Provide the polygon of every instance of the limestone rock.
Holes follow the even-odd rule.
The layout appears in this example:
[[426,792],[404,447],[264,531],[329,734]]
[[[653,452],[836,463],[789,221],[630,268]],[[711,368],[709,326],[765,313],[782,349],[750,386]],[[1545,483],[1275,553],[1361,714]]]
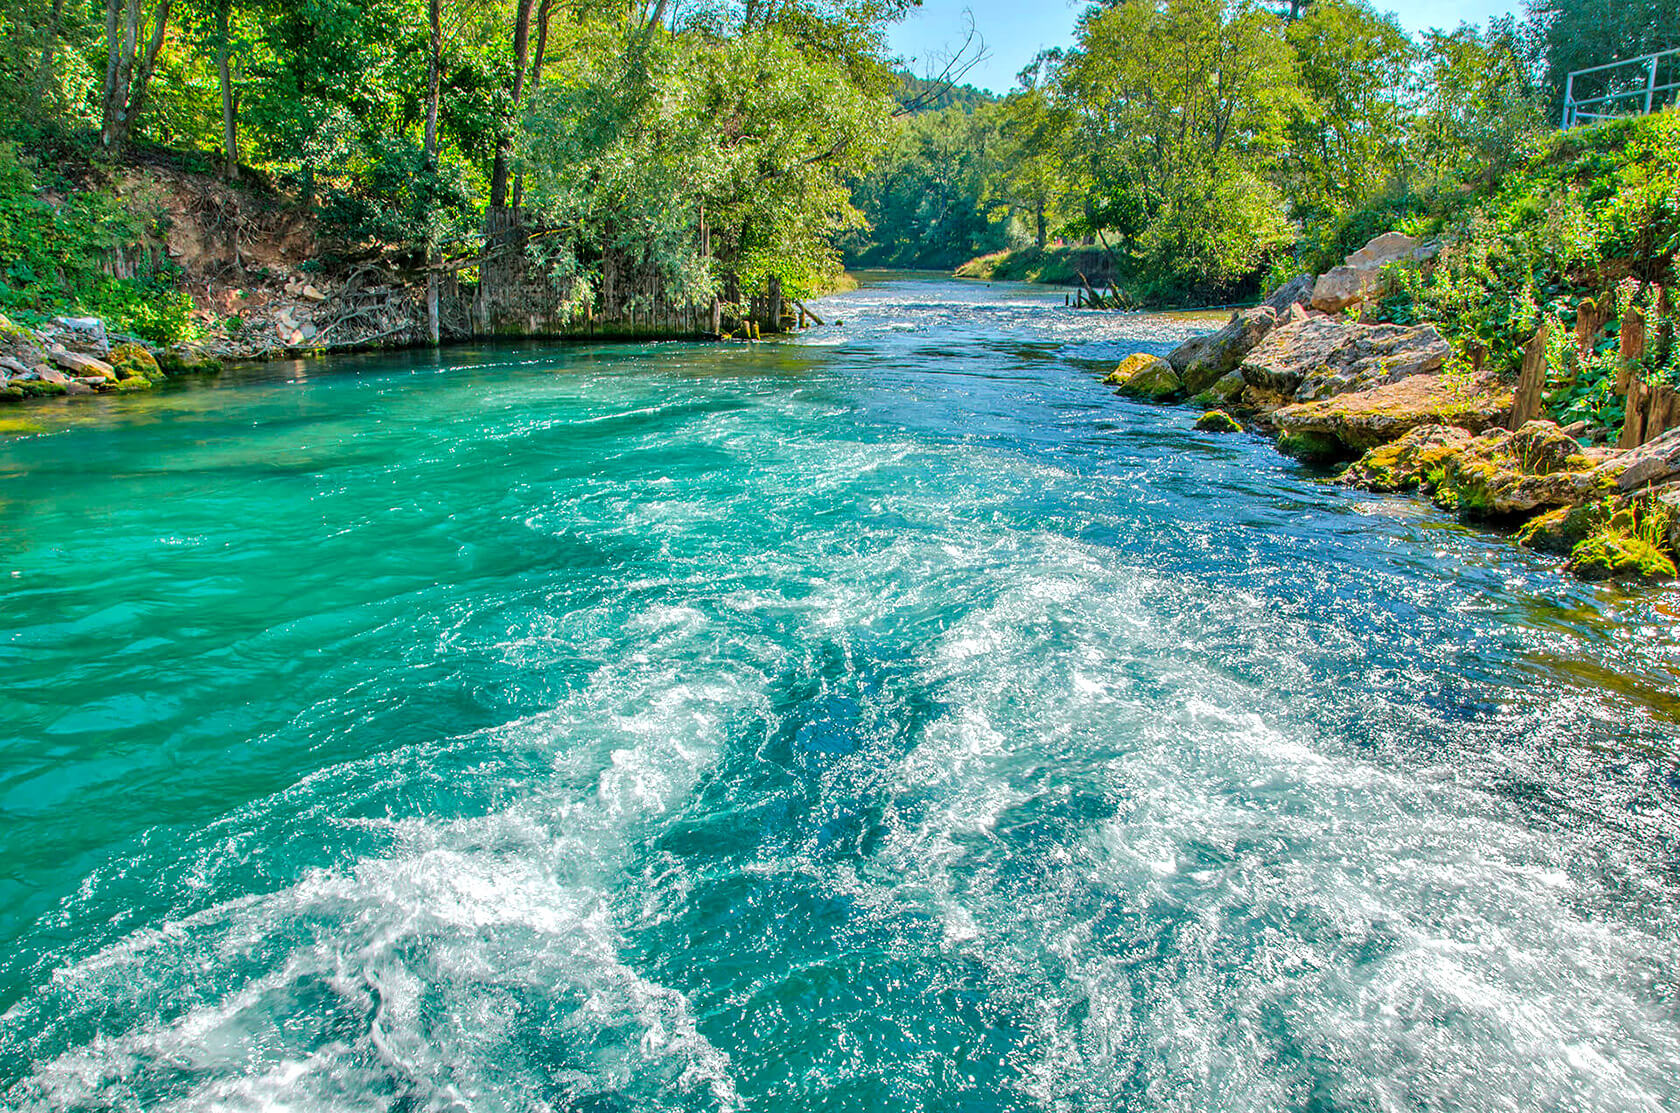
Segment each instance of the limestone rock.
[[38,370],[36,376],[39,380],[59,385],[67,385],[71,378],[55,368],[45,367]]
[[317,302],[323,302],[327,300],[325,294],[311,284],[305,284],[297,291],[300,296],[306,299]]
[[91,356],[59,348],[50,354],[53,363],[77,376],[92,375],[106,376],[114,374],[111,365]]
[[1104,382],[1119,387],[1119,394],[1156,401],[1164,400],[1181,393],[1183,386],[1179,376],[1165,359],[1144,353],[1138,353],[1126,359]]
[[1642,486],[1658,483],[1680,475],[1680,428],[1663,433],[1642,446],[1613,454],[1600,468],[1603,472],[1614,477],[1617,485],[1624,492],[1634,490]]
[[1233,370],[1195,396],[1194,402],[1208,408],[1216,408],[1237,403],[1242,397],[1247,384],[1240,371]]
[[1277,311],[1267,306],[1260,307],[1233,313],[1228,323],[1216,332],[1189,339],[1167,356],[1167,361],[1181,378],[1185,389],[1197,394],[1240,366],[1244,357],[1277,325],[1279,318]]
[[1271,331],[1243,360],[1242,369],[1246,382],[1262,390],[1293,397],[1298,402],[1314,401],[1349,392],[1366,390],[1439,369],[1451,354],[1451,347],[1433,326],[1365,325],[1321,314],[1291,320]]
[[1477,438],[1444,462],[1442,488],[1462,515],[1469,517],[1510,517],[1579,504],[1613,487],[1593,470],[1592,461],[1580,453],[1579,446],[1550,421],[1535,420],[1514,432],[1494,429]]
[[1345,471],[1340,480],[1347,485],[1378,492],[1391,492],[1433,486],[1447,459],[1466,448],[1473,436],[1463,428],[1429,423],[1413,429],[1396,441],[1373,448]]
[[1290,280],[1267,296],[1261,304],[1270,308],[1281,317],[1285,316],[1294,305],[1309,305],[1315,285],[1315,280],[1312,276],[1302,274]]
[[1311,298],[1312,308],[1332,313],[1376,299],[1385,292],[1387,283],[1382,269],[1393,263],[1418,257],[1424,246],[1415,238],[1396,232],[1388,232],[1374,238],[1316,281]]
[[109,350],[109,340],[104,322],[96,317],[61,317],[53,318],[46,330],[50,336],[72,350],[97,356],[104,356]]
[[1504,424],[1513,401],[1509,389],[1490,380],[1467,384],[1435,373],[1417,374],[1367,391],[1350,393],[1319,401],[1287,405],[1271,414],[1272,423],[1282,432],[1302,435],[1311,433],[1334,439],[1346,449],[1362,452],[1397,439],[1421,425],[1451,425],[1475,433]]
[[1269,333],[1242,361],[1241,370],[1246,382],[1259,390],[1287,397],[1294,395],[1308,369],[1324,364],[1347,343],[1349,324],[1326,316],[1313,316],[1289,322]]

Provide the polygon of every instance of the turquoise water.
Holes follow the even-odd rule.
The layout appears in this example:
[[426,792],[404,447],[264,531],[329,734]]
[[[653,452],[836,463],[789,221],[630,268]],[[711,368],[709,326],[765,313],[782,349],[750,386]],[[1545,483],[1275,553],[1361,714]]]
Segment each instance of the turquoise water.
[[1671,595],[1596,589],[1409,500],[1362,497],[1325,484],[1257,439],[1191,432],[1192,413],[1117,400],[1093,379],[1135,347],[1162,349],[1201,326],[1184,320],[1073,313],[1048,291],[894,277],[823,304],[845,323],[766,345],[501,348],[273,365],[141,397],[31,409],[45,432],[0,443],[0,1107],[93,1110],[1656,1110],[1680,1108],[1679,653]]

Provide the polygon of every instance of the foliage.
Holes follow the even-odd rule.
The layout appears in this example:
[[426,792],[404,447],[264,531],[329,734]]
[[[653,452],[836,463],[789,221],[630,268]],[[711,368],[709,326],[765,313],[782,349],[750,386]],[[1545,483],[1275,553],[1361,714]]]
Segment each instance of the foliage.
[[[1672,340],[1676,323],[1660,305],[1655,287],[1676,282],[1675,257],[1680,248],[1680,116],[1663,114],[1562,133],[1539,145],[1527,163],[1506,174],[1494,188],[1469,196],[1457,211],[1435,221],[1444,246],[1430,267],[1398,271],[1399,290],[1380,305],[1379,318],[1397,322],[1432,321],[1464,351],[1483,350],[1489,369],[1508,377],[1516,375],[1522,349],[1548,320],[1548,367],[1556,387],[1547,400],[1550,410],[1561,421],[1585,420],[1601,429],[1619,426],[1623,401],[1615,386],[1624,369],[1615,339],[1622,317],[1632,308],[1640,309],[1653,340],[1633,373],[1652,383],[1680,378],[1680,360]],[[1577,341],[1577,323],[1583,310],[1604,319],[1598,331]]]

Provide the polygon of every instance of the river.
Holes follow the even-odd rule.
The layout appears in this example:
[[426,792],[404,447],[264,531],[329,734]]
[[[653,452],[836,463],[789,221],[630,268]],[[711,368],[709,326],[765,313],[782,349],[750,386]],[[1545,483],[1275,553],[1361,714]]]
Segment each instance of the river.
[[1680,1109],[1680,654],[1673,595],[1579,585],[1539,558],[1410,500],[1346,492],[1252,437],[1192,432],[1193,410],[1127,403],[1095,380],[1133,349],[1163,351],[1206,322],[1073,311],[1045,289],[884,275],[815,306],[831,323],[777,343],[464,348],[269,365],[139,396],[13,410],[34,433],[0,440],[0,1107],[30,1110],[1468,1110]]

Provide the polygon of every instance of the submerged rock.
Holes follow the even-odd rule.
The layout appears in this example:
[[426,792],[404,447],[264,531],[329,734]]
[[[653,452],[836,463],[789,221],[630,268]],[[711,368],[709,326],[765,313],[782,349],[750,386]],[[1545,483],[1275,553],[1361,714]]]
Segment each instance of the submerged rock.
[[1278,312],[1269,306],[1259,307],[1234,313],[1228,323],[1216,332],[1192,338],[1183,343],[1166,357],[1175,372],[1181,377],[1184,389],[1192,393],[1203,391],[1241,365],[1245,358],[1279,322]]
[[1242,432],[1242,425],[1224,411],[1215,409],[1206,412],[1199,417],[1195,424],[1196,430],[1220,433]]
[[1139,352],[1125,359],[1117,369],[1103,381],[1110,385],[1117,385],[1121,394],[1131,397],[1160,401],[1182,393],[1183,384],[1171,365],[1163,358]]

